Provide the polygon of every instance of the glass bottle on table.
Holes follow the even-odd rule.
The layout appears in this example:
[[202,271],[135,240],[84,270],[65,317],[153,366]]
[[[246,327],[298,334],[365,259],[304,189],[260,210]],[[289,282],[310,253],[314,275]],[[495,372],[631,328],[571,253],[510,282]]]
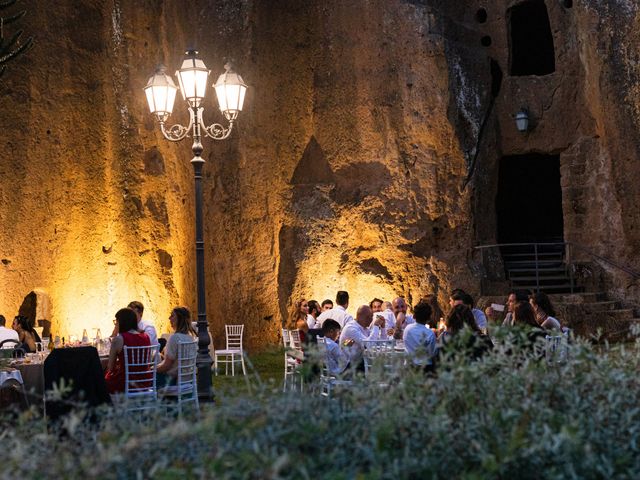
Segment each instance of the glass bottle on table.
[[89,343],[89,339],[87,330],[85,329],[83,329],[82,337],[81,342],[83,344],[87,344]]

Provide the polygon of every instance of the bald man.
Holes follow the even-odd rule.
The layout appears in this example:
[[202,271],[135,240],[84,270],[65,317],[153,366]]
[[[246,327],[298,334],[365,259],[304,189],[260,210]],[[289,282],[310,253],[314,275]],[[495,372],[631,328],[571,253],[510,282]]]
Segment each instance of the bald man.
[[372,324],[373,314],[372,309],[367,305],[363,305],[358,308],[355,320],[348,323],[343,327],[339,342],[340,346],[349,357],[351,367],[361,371],[365,368],[362,362],[362,356],[364,348],[364,341],[369,340],[376,340],[380,338],[380,329],[384,327],[385,323],[383,318],[376,319],[373,323],[373,327],[367,328]]
[[403,339],[403,332],[405,327],[410,324],[415,323],[415,321],[412,315],[407,313],[407,305],[405,299],[402,297],[398,297],[393,300],[392,305],[393,310],[395,317],[395,327],[394,338],[399,339]]

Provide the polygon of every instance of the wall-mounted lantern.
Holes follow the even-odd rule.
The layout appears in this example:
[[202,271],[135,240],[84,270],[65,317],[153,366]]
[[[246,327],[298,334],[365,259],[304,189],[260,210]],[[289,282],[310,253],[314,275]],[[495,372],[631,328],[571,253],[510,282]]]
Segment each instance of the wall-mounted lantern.
[[527,108],[522,108],[515,114],[515,120],[518,131],[523,132],[528,131],[529,125],[529,113]]

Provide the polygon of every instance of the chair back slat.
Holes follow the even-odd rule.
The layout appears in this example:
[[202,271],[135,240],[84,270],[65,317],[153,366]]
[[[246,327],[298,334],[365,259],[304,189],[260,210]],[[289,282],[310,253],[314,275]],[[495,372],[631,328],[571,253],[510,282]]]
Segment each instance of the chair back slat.
[[156,392],[156,372],[159,344],[148,346],[124,346],[125,386],[125,395],[147,393],[155,398]]
[[284,329],[283,327],[282,331],[282,335],[283,343],[285,349],[289,347],[290,347],[290,341],[291,343],[290,337],[290,333],[288,329]]
[[190,385],[195,389],[196,381],[196,363],[197,357],[198,341],[196,340],[190,342],[180,342],[178,345],[178,366],[177,385],[179,391],[184,391],[185,387]]
[[302,344],[299,330],[291,330],[290,333],[291,344],[290,346],[295,349],[298,350],[302,350]]
[[242,341],[244,325],[225,325],[226,341],[226,349],[229,350],[233,349],[236,350],[242,350]]

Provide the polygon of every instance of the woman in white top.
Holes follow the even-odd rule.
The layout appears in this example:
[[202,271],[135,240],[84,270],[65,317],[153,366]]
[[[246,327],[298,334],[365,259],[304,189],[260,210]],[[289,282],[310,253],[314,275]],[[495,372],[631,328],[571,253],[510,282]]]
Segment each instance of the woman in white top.
[[180,343],[193,342],[197,335],[192,326],[190,311],[185,307],[177,307],[173,309],[169,318],[171,326],[175,331],[168,340],[164,353],[164,358],[157,368],[158,374],[166,375],[166,377],[158,376],[159,383],[167,377],[170,384],[175,382],[178,372],[178,368],[177,357]]
[[536,316],[536,320],[540,327],[546,330],[557,330],[561,332],[562,328],[559,320],[554,317],[556,314],[548,296],[543,291],[530,295],[530,303],[534,310]]

